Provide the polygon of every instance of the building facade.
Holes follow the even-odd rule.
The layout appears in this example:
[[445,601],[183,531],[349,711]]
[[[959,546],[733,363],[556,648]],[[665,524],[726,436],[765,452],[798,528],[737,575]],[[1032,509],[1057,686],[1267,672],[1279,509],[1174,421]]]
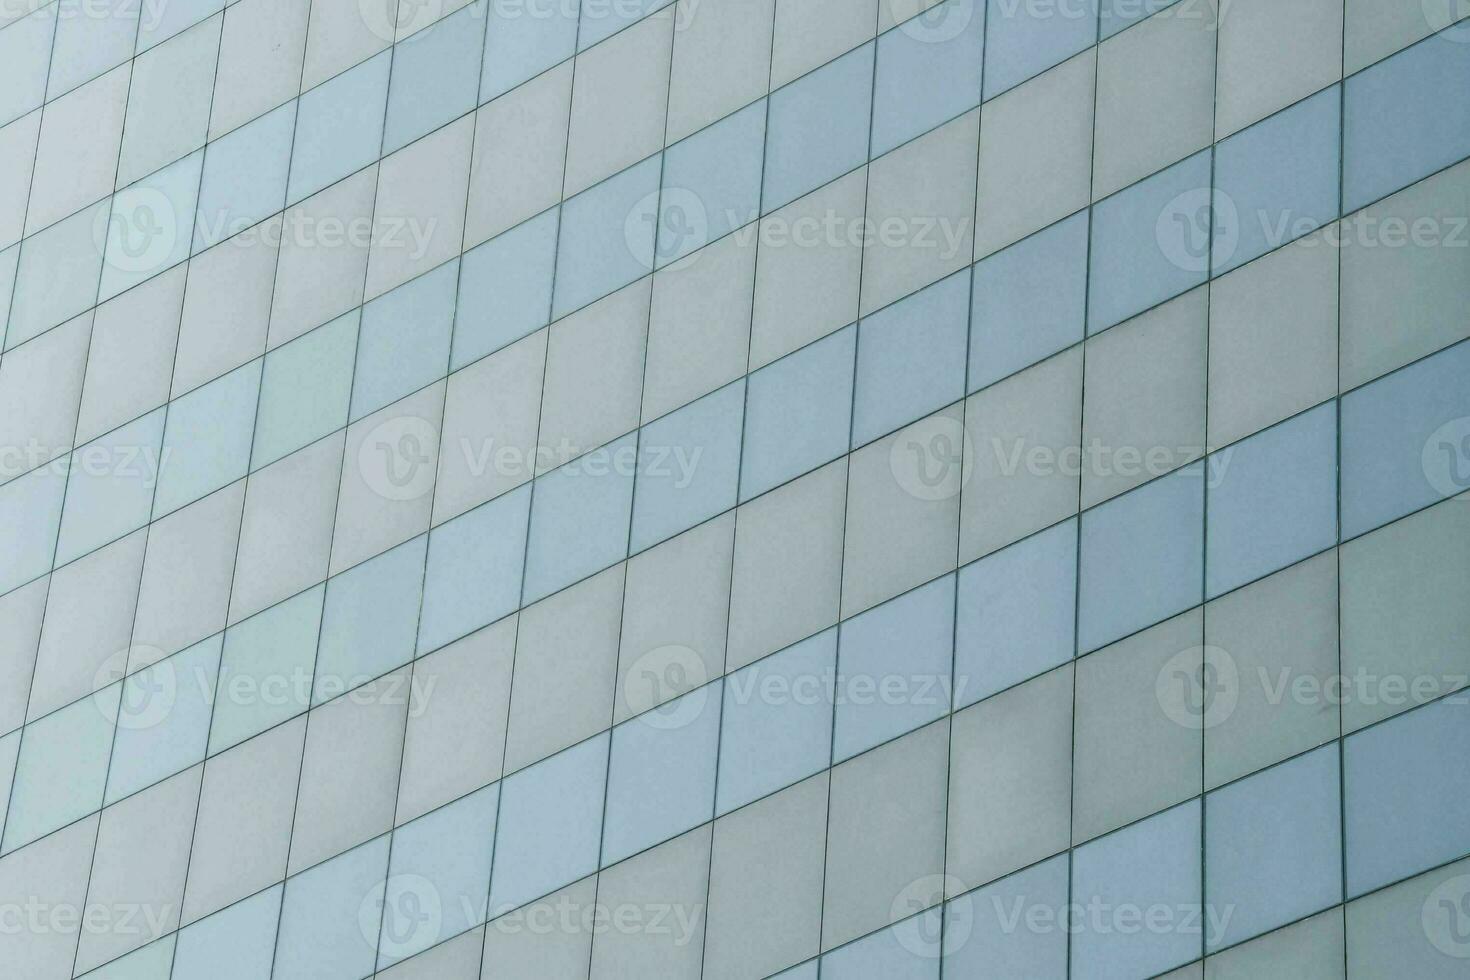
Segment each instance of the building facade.
[[1470,6],[1456,0],[10,0],[0,8],[0,978],[23,980],[760,980],[968,980],[972,978],[1462,978],[1470,974]]

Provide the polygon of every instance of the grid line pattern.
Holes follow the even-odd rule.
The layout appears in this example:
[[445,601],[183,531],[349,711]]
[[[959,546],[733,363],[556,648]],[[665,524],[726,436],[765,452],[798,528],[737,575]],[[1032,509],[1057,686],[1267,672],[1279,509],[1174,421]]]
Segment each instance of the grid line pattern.
[[[1034,5],[1003,0],[522,4],[282,2],[75,5],[58,1],[3,18],[17,93],[0,103],[0,155],[25,189],[0,198],[0,280],[8,292],[0,396],[0,773],[7,781],[0,858],[0,958],[34,977],[868,977],[1256,975],[1276,959],[1321,976],[1458,975],[1470,841],[1452,818],[1466,742],[1470,319],[1470,114],[1441,93],[1470,78],[1464,12],[1415,1],[1370,12],[1350,1]],[[212,81],[160,88],[174,70]]]

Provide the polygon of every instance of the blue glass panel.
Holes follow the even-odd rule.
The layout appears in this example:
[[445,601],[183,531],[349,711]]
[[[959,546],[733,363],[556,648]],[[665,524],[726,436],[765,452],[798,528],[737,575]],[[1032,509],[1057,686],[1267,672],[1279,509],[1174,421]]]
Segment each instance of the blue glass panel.
[[492,784],[427,814],[395,831],[378,945],[380,969],[484,922],[490,875],[500,784]]
[[208,751],[215,753],[290,718],[308,708],[311,680],[320,629],[324,586],[317,586],[229,628],[225,636],[217,690],[225,692],[237,691],[239,695],[215,698]]
[[1063,664],[1073,656],[1076,584],[1077,524],[1075,518],[1027,538],[960,570],[955,667],[955,694],[958,707],[977,701]]
[[979,104],[981,92],[982,51],[984,40],[984,8],[974,0],[946,0],[882,35],[878,40],[873,113],[872,156],[877,157]]
[[204,759],[223,637],[217,635],[131,675],[123,683],[118,726],[109,767],[106,799],[109,803],[147,787]]
[[1207,946],[1212,950],[1243,941],[1342,901],[1338,746],[1334,744],[1276,766],[1210,794],[1206,802],[1206,882],[1208,907],[1222,913],[1231,909],[1230,919],[1206,931]]
[[1330,222],[1337,217],[1339,164],[1339,91],[1335,85],[1221,142],[1216,149],[1215,187],[1224,195],[1220,205],[1224,217],[1234,216],[1234,235],[1228,227],[1217,236],[1212,258],[1214,274],[1219,275]]
[[480,61],[484,37],[486,0],[462,9],[398,43],[393,53],[392,80],[387,103],[383,153],[388,154],[474,109],[481,70]]
[[96,810],[102,802],[121,684],[116,683],[93,695],[31,722],[20,747],[0,851],[9,852]]
[[761,204],[763,213],[774,210],[866,162],[868,150],[874,46],[869,43],[804,76],[771,95],[763,189]]
[[363,306],[352,392],[351,418],[357,419],[419,390],[445,374],[453,326],[459,261],[453,260]]
[[617,562],[626,556],[634,476],[635,434],[631,434],[574,460],[537,479],[525,571],[525,602],[530,603]]
[[764,99],[741,110],[669,148],[665,155],[656,259],[660,266],[675,260],[753,220],[758,215],[765,120]]
[[1088,248],[1088,213],[1082,212],[1051,226],[975,264],[973,275],[973,305],[969,357],[968,390],[973,391],[1009,376],[1082,339],[1086,315]]
[[263,363],[258,359],[175,400],[169,407],[162,447],[162,464],[153,504],[154,519],[167,514],[245,475],[247,471],[256,416],[256,404]]
[[[628,720],[613,730],[602,857],[604,867],[663,841],[712,818],[715,791],[716,751],[720,726],[719,712],[720,682],[691,692],[660,709]],[[697,710],[684,711],[685,704],[692,704]]]
[[503,781],[489,911],[492,918],[572,882],[597,869],[609,740],[606,732],[509,776]]
[[269,980],[274,956],[277,924],[284,885],[276,885],[230,906],[185,928],[179,933],[172,973],[173,980]]
[[1470,825],[1463,819],[1465,799],[1470,798],[1470,702],[1456,696],[1419,708],[1346,739],[1344,746],[1345,825],[1348,899],[1464,855],[1470,848]]
[[744,383],[736,382],[646,426],[638,439],[639,461],[633,516],[632,548],[636,553],[735,505],[740,460]]
[[362,907],[372,890],[383,881],[388,857],[388,839],[386,835],[313,867],[287,881],[281,914],[273,980],[357,980],[372,973],[375,962],[373,944],[366,934],[374,930],[363,922]]
[[490,3],[487,8],[485,46],[482,72],[480,101],[487,102],[571,56],[576,48],[580,3],[576,0],[525,0],[524,3]]
[[[1081,980],[1153,976],[1199,958],[1201,946],[1201,809],[1198,801],[1192,801],[1086,844],[1074,852],[1072,904],[1101,911],[1084,917],[1072,940],[1072,976]],[[1150,929],[1129,925],[1143,922],[1145,912],[1150,912]]]
[[830,629],[729,675],[725,681],[718,785],[717,812],[722,814],[793,783],[828,766],[830,758],[837,630]]
[[1092,232],[1088,320],[1088,333],[1096,333],[1205,282],[1210,257],[1210,152],[1205,150],[1096,204]]
[[856,328],[851,326],[769,365],[750,376],[745,425],[745,443],[740,486],[743,501],[842,455],[848,449]]
[[654,248],[654,217],[657,207],[660,160],[656,155],[598,184],[565,202],[558,245],[553,316],[557,319],[641,277],[653,268]]
[[313,687],[313,704],[328,700],[380,676],[413,658],[428,535],[423,535],[352,568],[328,582]]
[[252,451],[251,470],[259,469],[343,427],[347,423],[349,397],[353,386],[353,361],[358,339],[359,312],[354,310],[266,354]]
[[945,976],[1004,978],[1017,977],[1040,978],[1066,977],[1067,973],[1068,935],[1056,912],[1065,908],[1068,898],[1068,855],[1063,854],[950,901],[949,921],[954,924],[964,916],[973,924],[964,944],[946,943]]
[[553,208],[490,240],[464,254],[454,326],[451,367],[456,370],[539,329],[549,321],[558,228],[558,213]]
[[209,145],[205,154],[193,244],[194,253],[221,242],[282,209],[285,200],[296,114],[296,104],[288,103],[238,128]]
[[945,576],[842,623],[839,637],[836,717],[833,750],[834,760],[843,760],[939,718],[949,710],[954,616],[954,577]]
[[1329,403],[1268,429],[1211,456],[1208,514],[1207,597],[1214,597],[1333,545],[1337,534],[1337,472],[1336,405]]
[[821,976],[831,980],[938,980],[940,973],[940,960],[937,954],[941,932],[940,909],[932,908],[899,923],[831,951],[822,957]]
[[384,51],[367,61],[323,83],[300,97],[287,200],[288,204],[297,202],[377,160],[382,142],[383,124],[392,52]]
[[68,476],[69,461],[40,468],[0,486],[0,534],[8,545],[0,551],[0,589],[7,592],[47,572],[51,567]]
[[1098,29],[1098,0],[1067,0],[1055,3],[1031,3],[1024,0],[989,0],[987,18],[987,46],[984,77],[984,96],[987,100],[1063,61],[1095,43]]
[[1461,343],[1345,395],[1341,402],[1342,449],[1341,453],[1342,537],[1351,538],[1448,496],[1470,488],[1470,428],[1464,420],[1470,415],[1470,343]]
[[1350,213],[1470,155],[1470,101],[1460,96],[1470,88],[1470,48],[1455,31],[1427,39],[1352,77],[1346,83],[1344,114],[1344,210]]
[[1201,600],[1203,549],[1203,463],[1197,463],[1113,499],[1083,515],[1080,547],[1079,652],[1089,652],[1198,604]]
[[525,485],[434,529],[430,534],[418,652],[425,653],[493,621],[518,608],[531,488]]
[[860,446],[960,399],[963,394],[966,337],[968,326],[969,272],[965,269],[862,320],[859,327],[852,443]]

